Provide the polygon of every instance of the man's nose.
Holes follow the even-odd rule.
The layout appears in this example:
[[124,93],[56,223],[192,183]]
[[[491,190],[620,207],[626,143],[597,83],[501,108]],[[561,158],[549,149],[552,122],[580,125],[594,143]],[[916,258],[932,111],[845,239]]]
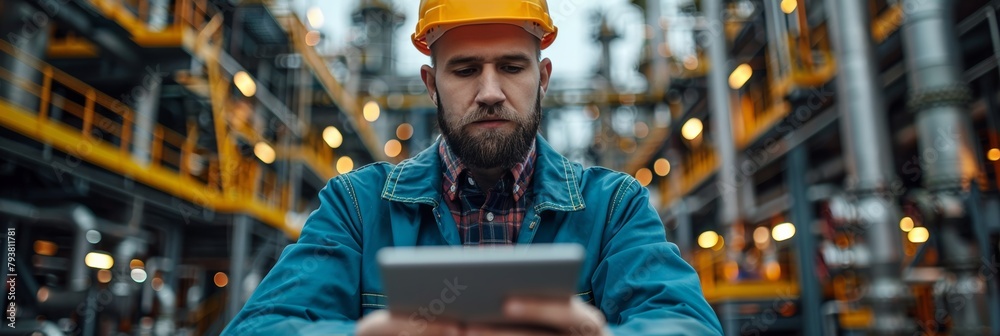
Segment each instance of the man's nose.
[[488,68],[485,68],[480,77],[479,90],[475,101],[481,106],[494,106],[502,103],[507,99],[502,89],[499,76],[496,70]]

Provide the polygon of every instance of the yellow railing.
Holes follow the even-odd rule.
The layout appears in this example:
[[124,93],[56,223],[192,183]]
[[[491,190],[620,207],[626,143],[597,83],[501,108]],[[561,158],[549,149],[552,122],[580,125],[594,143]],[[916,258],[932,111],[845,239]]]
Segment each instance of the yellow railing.
[[754,280],[733,281],[719,278],[717,269],[726,267],[723,261],[725,251],[714,251],[710,249],[702,249],[694,252],[693,266],[699,274],[702,289],[706,300],[712,303],[728,300],[764,300],[775,299],[792,301],[798,298],[800,291],[799,285],[794,277],[785,277],[776,281]]
[[116,22],[130,33],[137,44],[149,47],[176,47],[182,45],[186,34],[190,35],[204,27],[210,18],[216,14],[211,8],[207,0],[175,0],[172,15],[173,20],[161,30],[154,29],[148,25],[150,9],[146,0],[88,0],[100,13]]
[[[285,220],[287,191],[274,187],[264,188],[265,197],[261,197],[247,190],[229,189],[234,185],[256,186],[257,174],[244,175],[239,172],[252,172],[260,166],[252,160],[227,161],[235,151],[228,140],[221,141],[218,154],[215,149],[196,147],[197,128],[189,126],[183,135],[160,125],[153,125],[150,161],[147,165],[132,158],[131,146],[135,138],[132,130],[137,116],[126,104],[105,94],[77,79],[15,48],[6,42],[0,41],[0,53],[6,54],[32,68],[33,72],[25,78],[16,76],[6,69],[0,67],[0,80],[20,88],[26,94],[37,98],[37,110],[0,99],[0,125],[58,149],[63,152],[120,174],[193,203],[222,212],[246,213],[283,231],[291,237],[297,237],[299,229],[286,225]],[[224,132],[219,139],[229,139],[224,125],[216,129]],[[28,78],[41,78],[41,86]],[[196,162],[200,156],[205,162]]]
[[717,155],[713,147],[703,146],[692,150],[685,158],[681,166],[682,170],[681,185],[679,189],[676,193],[670,188],[661,188],[662,204],[670,205],[673,200],[688,193],[697,187],[710,177],[718,167]]

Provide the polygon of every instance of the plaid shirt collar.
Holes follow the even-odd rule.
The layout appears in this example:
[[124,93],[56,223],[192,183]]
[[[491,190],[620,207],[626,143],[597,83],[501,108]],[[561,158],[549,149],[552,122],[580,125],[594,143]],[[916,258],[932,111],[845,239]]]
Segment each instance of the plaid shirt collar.
[[[465,180],[460,180],[461,174],[467,172],[467,168],[455,154],[451,150],[442,136],[438,149],[444,167],[443,172],[445,180],[445,185],[450,187],[445,190],[445,194],[449,201],[454,201],[458,195],[458,191],[462,190]],[[512,193],[515,201],[519,200],[528,190],[534,170],[534,165],[536,157],[536,143],[533,138],[529,152],[524,161],[516,164],[510,169],[514,182],[509,188],[513,188]],[[484,192],[488,190],[488,187],[480,189]]]

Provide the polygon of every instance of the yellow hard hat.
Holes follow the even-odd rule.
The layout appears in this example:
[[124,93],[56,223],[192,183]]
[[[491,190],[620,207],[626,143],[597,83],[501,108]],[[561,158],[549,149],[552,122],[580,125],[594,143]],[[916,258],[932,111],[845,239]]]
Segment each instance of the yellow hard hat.
[[540,49],[544,49],[553,43],[557,35],[557,28],[553,23],[548,11],[547,0],[421,0],[418,21],[415,32],[411,37],[412,41],[416,48],[426,55],[430,55],[430,46],[448,30],[463,25],[491,23],[505,23],[519,26],[540,39]]

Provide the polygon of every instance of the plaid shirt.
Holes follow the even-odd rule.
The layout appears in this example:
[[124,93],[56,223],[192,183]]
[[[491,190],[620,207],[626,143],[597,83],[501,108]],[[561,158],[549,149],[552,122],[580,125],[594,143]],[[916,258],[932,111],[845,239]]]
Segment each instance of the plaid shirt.
[[503,174],[494,186],[485,192],[477,185],[470,172],[452,152],[442,138],[438,149],[443,165],[443,187],[445,203],[453,216],[463,245],[514,244],[525,216],[526,210],[530,203],[530,190],[536,154],[534,141],[524,162],[517,164],[509,170],[511,174]]

